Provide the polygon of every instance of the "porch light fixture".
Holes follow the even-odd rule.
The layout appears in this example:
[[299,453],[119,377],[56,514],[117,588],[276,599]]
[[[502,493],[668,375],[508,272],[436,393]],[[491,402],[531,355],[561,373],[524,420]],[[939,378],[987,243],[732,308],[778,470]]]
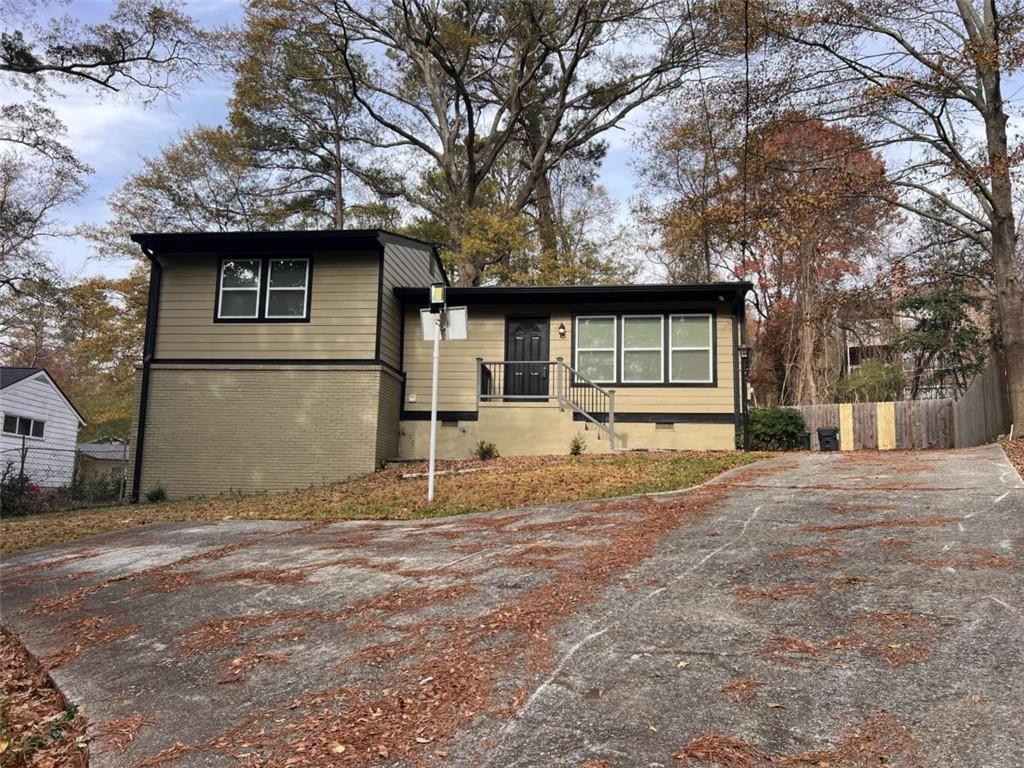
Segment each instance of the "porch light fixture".
[[439,313],[444,310],[446,294],[446,287],[444,283],[435,283],[430,286],[429,299],[429,308],[431,313]]
[[564,339],[566,336],[566,328],[564,322],[561,322],[558,327],[558,334],[559,338]]
[[737,351],[739,355],[740,359],[744,364],[748,364],[751,351],[751,347],[745,344],[738,346]]

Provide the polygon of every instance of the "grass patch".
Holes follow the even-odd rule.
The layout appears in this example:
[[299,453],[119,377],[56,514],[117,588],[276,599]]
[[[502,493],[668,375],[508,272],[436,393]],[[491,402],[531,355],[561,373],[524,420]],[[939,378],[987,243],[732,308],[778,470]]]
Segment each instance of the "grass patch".
[[699,484],[725,471],[772,455],[763,453],[717,452],[636,452],[587,456],[510,457],[484,461],[439,461],[439,470],[449,472],[438,477],[435,503],[429,507],[425,501],[426,477],[403,478],[426,470],[424,465],[382,471],[337,484],[282,493],[227,496],[36,515],[0,521],[0,552],[18,551],[151,523],[264,519],[287,520],[321,520],[414,519],[680,489]]

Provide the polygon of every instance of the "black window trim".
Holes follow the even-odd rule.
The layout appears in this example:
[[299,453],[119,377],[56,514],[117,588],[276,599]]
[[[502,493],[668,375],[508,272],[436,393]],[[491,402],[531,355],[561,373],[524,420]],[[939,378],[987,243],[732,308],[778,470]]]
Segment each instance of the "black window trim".
[[[311,302],[313,290],[314,268],[315,260],[312,254],[299,253],[291,254],[222,256],[218,258],[214,284],[215,297],[212,320],[216,323],[259,323],[263,324],[292,323],[309,323],[311,318]],[[270,261],[305,260],[307,264],[306,299],[304,317],[270,317],[266,315],[267,298],[270,276]],[[221,292],[221,283],[224,263],[230,261],[260,261],[260,280],[257,295],[257,316],[240,318],[236,317],[224,318],[219,316]]]
[[[0,433],[9,437],[26,438],[40,440],[45,439],[45,428],[46,420],[21,415],[13,413],[4,412],[2,420],[0,420]],[[15,418],[15,431],[11,432],[6,429],[5,421],[9,418]],[[17,431],[21,421],[29,421],[29,430],[26,434]],[[43,429],[43,434],[37,435],[33,434],[36,423],[42,425]]]
[[[718,324],[719,308],[707,308],[677,309],[673,308],[602,311],[585,311],[573,312],[571,316],[572,335],[571,340],[570,359],[575,368],[576,354],[576,319],[580,317],[603,316],[614,316],[616,320],[616,338],[618,349],[616,356],[616,382],[597,382],[600,387],[607,388],[718,388]],[[622,348],[622,317],[634,315],[651,316],[660,314],[663,318],[663,370],[664,378],[662,383],[636,383],[623,381],[618,359]],[[687,383],[671,382],[670,359],[670,336],[669,317],[687,315],[711,316],[711,353],[712,379],[708,382]],[[571,386],[584,387],[589,385],[572,376]]]

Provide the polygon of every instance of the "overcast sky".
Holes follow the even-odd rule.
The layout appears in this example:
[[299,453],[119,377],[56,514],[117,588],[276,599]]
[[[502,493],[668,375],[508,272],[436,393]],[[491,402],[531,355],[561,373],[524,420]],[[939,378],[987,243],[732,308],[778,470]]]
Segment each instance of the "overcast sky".
[[[201,81],[190,84],[185,93],[173,100],[163,99],[145,107],[137,97],[103,94],[78,87],[67,86],[48,102],[68,127],[67,141],[79,157],[95,170],[88,180],[88,192],[75,204],[64,209],[62,217],[67,226],[102,223],[108,216],[105,200],[127,176],[141,167],[143,157],[152,156],[179,134],[199,123],[218,124],[226,118],[226,101],[230,92],[230,76],[225,73],[210,73]],[[618,219],[628,220],[629,201],[636,193],[636,177],[630,162],[636,157],[635,138],[643,130],[644,114],[638,111],[619,127],[603,135],[610,147],[599,179],[619,206]],[[114,275],[124,273],[130,264],[95,258],[89,242],[79,238],[52,239],[48,247],[58,265],[72,278],[101,273]],[[185,9],[205,27],[239,23],[242,15],[239,0],[191,0]],[[66,12],[86,22],[107,19],[113,3],[106,0],[71,0]],[[1011,111],[1010,135],[1020,134],[1020,110],[1024,92],[1024,78],[1019,73],[1004,84]],[[0,103],[24,100],[27,95],[0,80]],[[54,13],[54,5],[43,4],[42,11]],[[964,128],[980,131],[981,125]]]
[[[62,95],[47,101],[68,127],[67,142],[81,160],[93,168],[93,174],[87,179],[88,191],[77,203],[62,210],[62,221],[71,226],[104,222],[109,214],[105,201],[127,176],[141,167],[143,157],[152,156],[180,133],[199,123],[218,124],[224,120],[231,83],[228,74],[210,74],[201,81],[190,85],[185,93],[173,100],[161,99],[147,107],[131,96],[100,94],[80,88],[62,87]],[[638,118],[607,134],[610,149],[602,170],[601,181],[620,204],[620,216],[626,216],[629,198],[633,195],[634,178],[629,163],[633,153],[632,138],[642,120]],[[129,268],[129,263],[96,258],[88,240],[73,238],[49,239],[48,247],[56,262],[70,277],[96,274],[121,274]],[[239,23],[242,15],[239,0],[193,0],[186,5],[187,12],[205,26]],[[69,3],[67,12],[84,21],[101,21],[109,15],[113,3],[100,0],[77,0]],[[24,100],[27,94],[0,82],[0,103]]]

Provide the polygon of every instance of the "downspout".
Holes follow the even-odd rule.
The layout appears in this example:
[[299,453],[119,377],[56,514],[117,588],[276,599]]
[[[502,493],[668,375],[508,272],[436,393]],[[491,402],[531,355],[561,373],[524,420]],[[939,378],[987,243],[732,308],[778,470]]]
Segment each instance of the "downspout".
[[151,250],[143,246],[142,250],[150,261],[151,265],[142,366],[142,374],[137,431],[135,445],[134,465],[130,501],[135,504],[139,501],[141,480],[150,377],[150,369],[155,349],[157,320],[162,273],[162,267]]

